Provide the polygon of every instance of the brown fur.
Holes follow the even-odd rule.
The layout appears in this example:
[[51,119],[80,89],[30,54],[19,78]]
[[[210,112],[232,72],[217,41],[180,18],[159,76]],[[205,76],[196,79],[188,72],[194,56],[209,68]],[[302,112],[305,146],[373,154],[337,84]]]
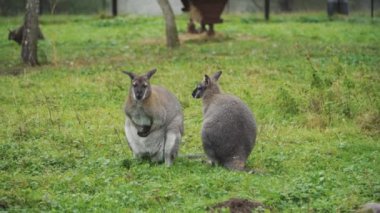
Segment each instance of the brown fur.
[[183,134],[183,116],[180,104],[176,97],[170,92],[161,86],[150,85],[149,80],[151,76],[155,73],[156,69],[153,69],[146,74],[141,76],[128,72],[123,72],[131,77],[131,85],[129,95],[126,101],[125,107],[126,119],[125,129],[128,142],[135,157],[140,158],[146,157],[156,162],[165,162],[168,166],[172,165],[173,161],[177,155],[180,141]]
[[[13,30],[9,30],[8,39],[9,40],[13,40],[19,44],[20,46],[22,43],[22,41],[24,33],[24,25],[22,25],[22,26],[18,28]],[[38,26],[38,39],[43,41],[44,37],[42,33],[40,28]]]

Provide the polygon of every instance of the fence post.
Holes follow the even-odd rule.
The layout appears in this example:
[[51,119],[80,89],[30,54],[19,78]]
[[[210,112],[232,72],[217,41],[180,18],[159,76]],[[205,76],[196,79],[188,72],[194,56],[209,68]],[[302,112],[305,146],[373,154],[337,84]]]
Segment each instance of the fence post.
[[112,14],[113,16],[117,16],[117,0],[112,0]]
[[269,20],[269,17],[270,13],[269,15],[270,11],[270,0],[265,0],[265,20],[269,21],[267,20]]
[[374,0],[371,0],[371,18],[375,17],[374,16]]

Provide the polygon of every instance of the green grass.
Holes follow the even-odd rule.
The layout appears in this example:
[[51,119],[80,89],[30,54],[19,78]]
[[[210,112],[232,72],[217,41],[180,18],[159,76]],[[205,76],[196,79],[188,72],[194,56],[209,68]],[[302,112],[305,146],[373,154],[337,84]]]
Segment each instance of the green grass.
[[[227,15],[223,24],[216,26],[216,38],[190,37],[185,33],[187,16],[176,17],[182,41],[180,49],[171,50],[165,49],[164,24],[161,17],[138,17],[132,16],[104,19],[94,16],[41,16],[41,28],[47,40],[39,42],[39,56],[42,66],[34,68],[23,66],[20,61],[20,46],[7,40],[7,28],[14,28],[21,23],[22,17],[0,18],[0,110],[0,209],[12,212],[24,210],[43,211],[198,212],[206,211],[206,207],[233,197],[245,198],[262,202],[277,212],[348,212],[367,202],[380,202],[380,17],[372,19],[354,14],[347,18],[337,17],[331,22],[322,14],[273,15],[270,23],[263,22],[261,17],[250,15]],[[191,92],[204,73],[210,74],[218,70],[224,71],[219,82],[224,91],[240,97],[255,113],[259,128],[257,144],[248,162],[248,166],[257,170],[257,174],[228,171],[219,167],[212,167],[198,160],[179,157],[171,168],[134,160],[124,138],[124,123],[123,104],[130,84],[128,76],[122,75],[121,70],[131,70],[142,73],[154,67],[158,70],[151,83],[162,85],[175,93],[183,106],[185,119],[185,135],[181,145],[180,154],[202,153],[200,134],[202,119],[202,102],[191,98]]]

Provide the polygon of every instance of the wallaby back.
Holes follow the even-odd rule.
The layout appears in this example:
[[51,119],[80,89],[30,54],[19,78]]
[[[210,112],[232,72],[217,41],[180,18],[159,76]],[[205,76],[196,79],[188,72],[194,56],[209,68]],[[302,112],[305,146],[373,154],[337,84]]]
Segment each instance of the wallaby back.
[[254,117],[250,109],[237,97],[230,95],[221,93],[217,81],[221,74],[222,73],[216,73],[212,79],[207,76],[204,82],[201,83],[193,93],[194,97],[203,99],[203,117],[202,137],[203,147],[207,155],[212,162],[222,165],[230,169],[243,170],[245,167],[245,163],[251,152],[255,144],[257,127]]
[[256,124],[253,115],[247,106],[238,98],[230,95],[220,94],[216,94],[208,105],[204,106],[204,118],[202,130],[202,135],[203,147],[207,153],[211,153],[213,159],[225,166],[232,169],[242,169],[245,167],[245,163],[253,148],[255,143],[256,133]]

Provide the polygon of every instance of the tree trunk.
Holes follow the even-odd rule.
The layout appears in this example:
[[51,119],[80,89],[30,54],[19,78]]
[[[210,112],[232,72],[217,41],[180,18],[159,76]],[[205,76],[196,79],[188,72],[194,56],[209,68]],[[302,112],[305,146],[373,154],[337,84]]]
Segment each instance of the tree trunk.
[[[50,13],[53,14],[55,13],[57,5],[58,5],[59,1],[60,0],[49,0],[50,8]],[[41,2],[40,3],[41,5]]]
[[265,20],[268,21],[270,16],[270,0],[265,0]]
[[374,15],[374,0],[371,0],[371,16],[373,19]]
[[24,63],[29,65],[34,66],[39,64],[37,58],[37,52],[38,30],[38,18],[39,0],[27,0],[26,7],[26,13],[24,23],[24,29],[22,43],[22,47],[21,56]]
[[169,0],[157,0],[160,6],[162,11],[165,18],[166,28],[166,35],[167,47],[172,48],[178,47],[180,43],[179,42],[178,34],[176,25],[175,18],[173,11],[168,1]]
[[117,2],[117,0],[112,0],[112,14],[113,16],[117,16],[118,7]]

